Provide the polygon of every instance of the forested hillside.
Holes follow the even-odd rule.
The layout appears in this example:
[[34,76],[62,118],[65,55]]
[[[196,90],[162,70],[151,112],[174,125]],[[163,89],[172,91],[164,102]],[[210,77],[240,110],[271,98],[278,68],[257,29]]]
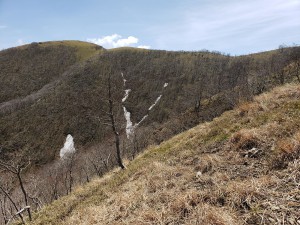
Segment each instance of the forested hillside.
[[[113,80],[115,100],[115,108],[118,113],[119,126],[123,132],[126,124],[121,105],[121,101],[124,91],[121,72],[127,81],[127,88],[132,89],[125,105],[130,112],[133,124],[140,121],[156,98],[162,94],[160,101],[141,125],[140,130],[146,130],[152,143],[157,143],[172,135],[190,127],[201,121],[211,119],[228,109],[232,108],[235,103],[249,99],[255,94],[261,93],[273,86],[296,78],[288,67],[300,57],[299,48],[289,48],[245,56],[233,57],[217,53],[203,52],[176,52],[158,51],[123,48],[106,51],[97,46],[81,43],[79,48],[73,43],[73,47],[68,41],[54,44],[34,43],[26,47],[10,49],[1,52],[1,76],[2,106],[17,98],[18,102],[4,109],[0,119],[1,129],[1,157],[9,157],[15,155],[29,157],[36,163],[49,162],[56,157],[65,137],[69,133],[73,135],[78,147],[90,146],[102,142],[110,135],[108,129],[101,122],[105,116],[103,113],[107,91],[106,77],[110,74]],[[168,83],[167,87],[163,89],[164,83]],[[26,100],[24,105],[21,98]]]
[[[1,214],[0,219],[4,221],[14,215],[26,205],[30,205],[33,211],[73,191],[75,186],[91,181],[92,177],[101,176],[116,166],[118,158],[116,152],[114,134],[119,137],[121,158],[132,160],[140,152],[151,145],[156,145],[202,122],[209,121],[237,105],[251,100],[254,95],[260,94],[278,85],[293,81],[300,82],[300,47],[281,48],[276,50],[243,56],[232,56],[214,52],[203,51],[193,52],[177,52],[158,50],[148,50],[133,48],[120,48],[107,50],[97,45],[74,41],[34,43],[20,47],[0,51],[0,174],[0,187],[2,191],[0,195]],[[67,137],[74,142],[71,146],[74,153],[71,158],[61,159],[60,151]],[[226,137],[215,126],[210,134],[218,140]],[[28,195],[24,201],[22,185],[24,185]],[[113,131],[110,117],[112,112],[115,120]],[[9,200],[7,196],[11,196],[16,206]],[[22,178],[21,186],[18,173]]]

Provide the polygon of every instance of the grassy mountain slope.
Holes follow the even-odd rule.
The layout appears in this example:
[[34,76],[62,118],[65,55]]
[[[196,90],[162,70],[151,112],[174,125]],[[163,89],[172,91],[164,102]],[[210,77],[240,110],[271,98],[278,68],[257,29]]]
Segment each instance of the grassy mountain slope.
[[11,100],[12,99],[24,97],[33,92],[38,90],[48,83],[56,79],[72,65],[88,58],[97,52],[101,47],[96,45],[77,41],[64,41],[60,42],[56,42],[34,43],[19,47],[8,49],[0,52],[0,57],[1,61],[0,66],[0,77],[1,81],[0,86],[0,103]]
[[112,172],[103,178],[94,180],[86,185],[77,188],[73,193],[60,199],[45,207],[34,216],[33,224],[211,224],[299,224],[300,209],[299,200],[300,164],[299,160],[300,152],[300,85],[288,84],[256,97],[253,102],[241,104],[236,109],[226,112],[211,122],[201,124],[192,129],[178,135],[158,146],[150,147],[140,156],[128,164],[126,170]]
[[[24,96],[33,92],[64,73],[46,94],[40,95],[26,106],[0,116],[0,129],[1,157],[20,159],[30,159],[38,164],[49,162],[57,157],[66,135],[70,133],[74,136],[77,148],[81,149],[101,143],[109,138],[109,127],[104,126],[99,122],[105,117],[107,89],[107,75],[111,74],[114,85],[114,93],[115,109],[120,129],[124,135],[125,121],[122,111],[121,100],[124,94],[124,89],[121,75],[122,71],[127,81],[127,88],[132,90],[125,104],[127,108],[131,113],[133,122],[137,122],[142,118],[158,96],[162,95],[160,102],[151,112],[140,128],[141,136],[147,136],[144,146],[150,143],[158,143],[179,132],[195,125],[202,121],[209,120],[234,106],[236,102],[249,99],[255,94],[262,92],[279,83],[278,74],[293,61],[292,55],[300,55],[299,48],[291,48],[247,56],[231,57],[217,53],[201,52],[176,52],[145,50],[129,48],[123,48],[98,52],[97,46],[80,42],[57,42],[49,43],[32,44],[19,50],[11,49],[1,52],[2,55],[15,53],[20,59],[16,65],[25,65],[19,70],[12,73],[14,66],[6,68],[14,75],[6,76],[2,73],[9,85],[20,86],[16,92],[14,87],[6,88],[2,98],[7,99]],[[194,113],[195,105],[200,105],[198,114]],[[37,72],[29,74],[25,71],[35,71],[38,67]],[[163,89],[164,83],[170,83],[167,87]],[[291,76],[286,76],[285,80],[291,80]],[[13,77],[18,82],[10,82]],[[30,70],[26,65],[33,65]],[[9,98],[5,93],[10,93]]]

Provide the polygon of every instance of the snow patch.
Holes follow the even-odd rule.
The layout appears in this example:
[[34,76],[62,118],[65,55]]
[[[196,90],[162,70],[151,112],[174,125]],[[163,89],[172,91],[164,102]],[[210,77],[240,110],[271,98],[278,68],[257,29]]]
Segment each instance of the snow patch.
[[131,113],[127,111],[126,107],[123,106],[124,114],[126,121],[126,133],[128,140],[130,137],[134,132],[134,127],[131,120]]
[[[134,124],[132,123],[131,118],[131,113],[127,111],[126,107],[122,104],[123,106],[124,115],[126,120],[126,134],[128,139],[130,139],[133,135],[135,130],[148,116],[148,114],[145,115],[138,123]],[[121,71],[121,75],[123,80],[125,92],[124,96],[122,99],[122,103],[124,103],[127,99],[129,96],[130,91],[131,93],[131,89],[125,89],[126,85],[126,80],[123,73]],[[149,106],[148,112],[158,103],[162,96],[161,94],[150,107]],[[168,85],[168,83],[164,83],[163,88],[166,88]]]
[[123,79],[124,86],[125,88],[126,82],[127,81],[124,77],[124,75],[121,71],[121,75]]
[[125,89],[125,94],[123,98],[122,97],[122,102],[125,102],[128,97],[131,90],[132,89],[127,89],[126,91]]
[[70,154],[75,153],[76,150],[74,146],[74,141],[72,135],[68,134],[66,140],[64,144],[64,147],[60,149],[60,158],[63,158],[66,154]]
[[148,114],[144,116],[138,123],[134,125],[134,128],[137,128],[140,124],[141,123],[148,117]]
[[161,95],[156,99],[155,103],[150,106],[148,110],[150,111],[158,102],[161,98],[163,96]]

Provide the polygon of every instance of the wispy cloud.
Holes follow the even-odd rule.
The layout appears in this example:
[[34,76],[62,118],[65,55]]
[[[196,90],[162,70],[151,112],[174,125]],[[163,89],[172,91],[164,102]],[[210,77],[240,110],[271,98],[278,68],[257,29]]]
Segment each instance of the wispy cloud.
[[137,48],[148,49],[152,48],[150,47],[152,46],[144,45],[141,45],[137,46]]
[[[87,41],[90,42],[100,45],[106,48],[114,48],[121,47],[130,46],[134,47],[139,41],[139,39],[133,36],[129,36],[126,38],[122,38],[122,36],[118,34],[112,34],[114,35],[104,36],[100,38],[88,38]],[[142,45],[141,45],[137,47],[150,48],[150,46]]]
[[184,48],[191,48],[191,46],[199,46],[199,48],[213,48],[216,50],[225,50],[242,49],[244,46],[252,44],[258,46],[260,41],[262,46],[267,47],[276,40],[290,40],[290,37],[298,33],[300,37],[300,0],[263,0],[241,1],[237,0],[219,1],[212,2],[204,0],[200,5],[195,5],[184,10],[182,15],[182,19],[180,23],[174,24],[168,30],[163,27],[158,27],[157,33],[159,33],[157,41],[163,49],[176,44]]
[[17,46],[28,44],[22,39],[18,39],[16,43]]
[[0,29],[4,29],[8,27],[5,25],[0,25]]

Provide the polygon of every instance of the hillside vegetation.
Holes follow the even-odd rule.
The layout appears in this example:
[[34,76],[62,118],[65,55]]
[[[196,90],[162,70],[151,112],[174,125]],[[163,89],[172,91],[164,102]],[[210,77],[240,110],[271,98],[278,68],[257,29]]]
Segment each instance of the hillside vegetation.
[[300,173],[300,84],[288,84],[255,97],[253,101],[241,104],[233,110],[226,112],[211,122],[203,123],[164,142],[158,146],[149,147],[145,152],[128,164],[126,170],[116,170],[103,177],[77,188],[74,192],[50,204],[34,215],[34,221],[30,224],[205,224],[209,225],[250,224],[300,224],[300,195],[299,191]]
[[[251,99],[253,95],[260,93],[276,85],[295,79],[294,75],[286,70],[289,65],[299,59],[300,51],[298,47],[282,49],[253,55],[234,57],[218,53],[206,52],[176,52],[145,50],[130,48],[122,48],[111,50],[104,50],[99,46],[82,42],[68,41],[58,42],[34,43],[23,47],[10,49],[1,52],[0,73],[1,81],[0,126],[1,158],[20,160],[30,160],[38,165],[50,162],[56,158],[67,134],[73,134],[77,148],[84,149],[104,143],[110,138],[110,129],[101,123],[105,118],[107,87],[107,75],[111,74],[114,85],[114,96],[115,110],[120,130],[124,133],[126,124],[122,109],[121,99],[124,94],[124,90],[121,73],[123,73],[127,81],[127,88],[132,90],[125,104],[131,115],[132,123],[137,123],[147,113],[148,109],[158,96],[162,95],[159,102],[139,128],[137,135],[139,151],[145,146],[158,143],[201,122],[209,120],[231,108],[238,102]],[[131,148],[123,137],[125,143],[123,151],[125,155]],[[164,83],[168,83],[167,87],[163,88]],[[4,107],[1,115],[1,106]]]
[[[201,123],[211,120],[237,105],[251,100],[255,95],[260,94],[278,85],[293,81],[300,81],[300,47],[282,48],[267,52],[235,57],[215,52],[202,51],[196,52],[176,52],[157,50],[148,50],[132,48],[122,48],[107,50],[93,44],[75,41],[60,41],[54,42],[36,43],[6,50],[0,52],[0,77],[3,81],[0,91],[0,176],[0,221],[5,223],[25,206],[29,206],[28,214],[60,198],[73,192],[75,186],[89,182],[93,176],[101,177],[115,167],[118,158],[134,159],[137,154],[149,146],[158,144]],[[244,121],[249,110],[246,103],[239,119],[231,123],[231,119],[223,123],[225,128],[220,128],[221,124],[209,125],[211,132],[199,137],[199,147],[210,149],[210,143],[217,153],[221,149],[231,150],[226,141],[232,133],[243,127],[259,125]],[[237,135],[235,144],[243,146],[243,140],[253,136],[254,141],[245,144],[246,153],[240,153],[248,157],[252,155],[266,157],[258,148],[270,143],[256,141],[257,137],[246,130]],[[72,148],[76,153],[66,159],[61,159],[59,153],[67,137],[75,142]],[[114,133],[120,140],[120,158],[115,148]],[[114,114],[115,130],[113,134],[111,129],[110,111]],[[285,167],[285,160],[291,160],[289,155],[282,162],[278,161],[278,167]],[[259,117],[257,124],[268,122],[266,117]],[[247,168],[251,164],[238,167],[232,162],[237,171]],[[258,108],[258,112],[270,112],[271,108]],[[268,119],[283,122],[278,113],[278,117]],[[128,126],[135,129],[128,137]],[[225,165],[221,160],[217,166],[224,169]],[[225,162],[230,162],[230,158],[219,158]],[[282,140],[281,144],[289,146],[288,141]],[[291,127],[298,126],[295,119]],[[164,153],[172,158],[169,150]],[[71,209],[78,207],[70,203]],[[128,172],[120,172],[126,177]],[[185,163],[177,160],[180,166]],[[284,102],[282,106],[291,107]],[[135,173],[141,167],[137,165]],[[283,135],[289,134],[288,129]],[[190,154],[188,149],[184,154]],[[160,152],[157,157],[163,157]]]
[[54,42],[34,43],[19,47],[8,49],[0,52],[0,57],[1,61],[0,66],[0,77],[1,81],[0,86],[0,103],[17,98],[24,97],[29,94],[40,89],[45,85],[61,76],[69,67],[77,62],[84,60],[91,56],[102,47],[84,42],[72,41],[64,41],[62,42]]

